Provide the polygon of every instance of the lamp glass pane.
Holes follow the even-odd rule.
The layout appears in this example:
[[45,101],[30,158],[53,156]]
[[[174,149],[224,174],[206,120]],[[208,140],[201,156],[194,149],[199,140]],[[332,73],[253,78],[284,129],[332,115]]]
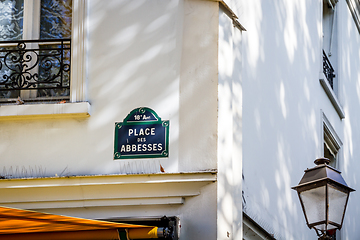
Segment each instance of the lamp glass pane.
[[338,229],[338,227],[334,225],[330,224],[328,224],[327,227],[326,231],[327,230]]
[[307,217],[308,221],[309,225],[310,224],[326,220],[326,206],[325,202],[326,196],[325,197],[326,191],[326,186],[322,186],[320,187],[304,191],[300,193],[300,197],[304,207],[304,211]]
[[338,224],[341,224],[342,219],[345,209],[347,199],[348,195],[346,192],[341,191],[330,185],[328,186],[329,204],[329,221],[331,221]]
[[319,230],[329,230],[326,226],[326,224],[318,224],[320,225],[315,225],[317,226],[313,227]]

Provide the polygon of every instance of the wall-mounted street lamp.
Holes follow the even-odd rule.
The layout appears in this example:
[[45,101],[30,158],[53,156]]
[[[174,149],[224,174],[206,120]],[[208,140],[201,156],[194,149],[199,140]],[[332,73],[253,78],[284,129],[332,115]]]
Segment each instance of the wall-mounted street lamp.
[[315,229],[316,232],[320,240],[331,239],[331,235],[335,233],[336,229],[341,229],[350,192],[355,191],[353,188],[348,187],[341,175],[341,172],[328,165],[330,160],[326,158],[320,158],[313,161],[317,165],[313,168],[305,170],[305,174],[298,185],[292,188],[297,191],[305,217],[308,227]]

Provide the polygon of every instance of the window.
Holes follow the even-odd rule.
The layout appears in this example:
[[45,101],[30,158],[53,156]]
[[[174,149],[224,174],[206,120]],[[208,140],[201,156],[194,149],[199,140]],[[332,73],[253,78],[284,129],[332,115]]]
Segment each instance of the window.
[[340,148],[341,150],[342,143],[340,139],[331,125],[324,113],[323,116],[323,140],[324,138],[323,147],[323,155],[324,157],[329,159],[330,160],[330,164],[329,165],[335,168],[338,168],[339,154]]
[[320,82],[323,88],[332,104],[339,115],[341,119],[345,117],[345,114],[340,103],[338,99],[338,93],[339,81],[337,73],[338,65],[338,47],[337,43],[338,39],[337,34],[338,30],[337,17],[337,6],[336,4],[338,0],[323,0],[322,28],[323,35],[322,44],[323,48],[322,53],[322,69],[320,77]]
[[250,217],[244,211],[243,214],[243,240],[257,240],[264,239],[275,240],[274,234],[271,234],[266,230],[258,223]]
[[[63,100],[77,102],[85,100],[85,47],[85,29],[86,0],[0,0],[0,102],[13,103],[19,98],[23,101],[58,101]],[[75,46],[75,51],[71,50],[71,46]]]
[[69,98],[70,82],[70,48],[72,9],[72,0],[66,0],[61,1],[57,0],[26,1],[21,0],[1,0],[0,10],[2,18],[0,27],[3,31],[0,34],[0,38],[3,44],[0,49],[1,67],[0,80],[0,99],[12,99],[18,97],[25,100],[30,100],[36,98],[52,98],[65,99]]
[[324,124],[324,157],[329,159],[330,161],[330,166],[337,168],[337,164],[338,152],[340,148],[340,146],[332,141],[330,132],[328,130]]
[[323,3],[323,62],[323,71],[329,83],[335,94],[337,94],[338,85],[337,84],[337,77],[335,73],[335,69],[337,69],[337,44],[336,46],[337,38],[337,20],[336,22],[337,13],[336,0],[324,0]]

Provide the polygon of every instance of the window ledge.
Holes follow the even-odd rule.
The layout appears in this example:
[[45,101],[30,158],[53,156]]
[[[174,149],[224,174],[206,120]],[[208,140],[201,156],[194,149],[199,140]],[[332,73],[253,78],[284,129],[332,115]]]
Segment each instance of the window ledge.
[[25,119],[65,118],[81,118],[90,116],[90,104],[87,102],[78,102],[74,103],[55,103],[47,104],[49,103],[35,104],[13,105],[4,105],[0,106],[0,120],[9,120],[14,119],[18,120]]
[[320,77],[320,83],[322,86],[328,97],[338,114],[341,119],[345,118],[345,114],[342,107],[330,85],[327,80],[324,74],[322,73]]

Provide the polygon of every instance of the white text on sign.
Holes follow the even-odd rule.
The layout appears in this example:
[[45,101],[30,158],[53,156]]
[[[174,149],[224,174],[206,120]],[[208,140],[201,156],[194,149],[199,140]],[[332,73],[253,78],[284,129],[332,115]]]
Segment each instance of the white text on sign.
[[131,129],[131,127],[128,131],[128,135],[129,137],[132,136],[144,136],[155,135],[155,128],[148,128],[142,129],[144,128],[136,129]]

